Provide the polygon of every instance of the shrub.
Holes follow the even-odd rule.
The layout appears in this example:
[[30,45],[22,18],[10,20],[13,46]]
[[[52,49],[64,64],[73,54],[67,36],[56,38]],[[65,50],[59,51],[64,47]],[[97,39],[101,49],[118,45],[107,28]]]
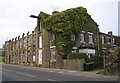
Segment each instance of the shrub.
[[87,62],[94,62],[94,68],[103,68],[103,57],[101,56],[93,56],[86,61]]
[[116,47],[116,48],[111,49],[110,48],[109,53],[106,59],[106,71],[113,74],[118,74],[120,69],[120,64],[119,66],[120,62],[120,47]]
[[88,58],[88,56],[84,53],[72,53],[70,54],[69,54],[67,58],[70,59],[85,59],[86,62]]

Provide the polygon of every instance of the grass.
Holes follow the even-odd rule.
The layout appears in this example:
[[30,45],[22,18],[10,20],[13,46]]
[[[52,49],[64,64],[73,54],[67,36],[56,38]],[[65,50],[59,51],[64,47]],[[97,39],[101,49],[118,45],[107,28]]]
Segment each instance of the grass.
[[107,71],[105,71],[104,69],[99,71],[95,74],[101,74],[107,76],[111,76],[115,75],[118,76],[118,74],[114,74],[113,72],[111,73]]
[[108,76],[112,76],[112,74],[108,72],[103,69],[103,70],[97,72],[96,74],[100,74]]

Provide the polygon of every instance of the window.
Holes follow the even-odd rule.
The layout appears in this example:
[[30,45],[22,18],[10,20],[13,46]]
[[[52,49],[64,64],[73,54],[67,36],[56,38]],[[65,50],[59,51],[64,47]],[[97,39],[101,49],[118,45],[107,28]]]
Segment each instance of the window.
[[93,42],[93,35],[89,34],[89,43],[92,44]]
[[50,39],[51,37],[50,41],[53,42],[55,39],[55,33],[51,32]]
[[106,37],[102,36],[102,44],[106,43],[105,42],[105,38]]
[[107,37],[108,41],[108,45],[109,43],[110,45],[111,41],[110,37]]
[[77,51],[77,47],[73,47],[72,49],[72,53],[76,53]]
[[50,37],[50,46],[54,46],[55,44],[55,33],[53,32],[51,32]]
[[22,47],[21,44],[22,46],[22,41],[20,39],[20,48]]
[[26,45],[26,41],[24,37],[24,48]]
[[42,48],[42,33],[40,33],[39,38],[39,48]]
[[27,58],[28,62],[30,62],[30,52],[28,52],[28,57],[27,55],[28,60]]
[[33,55],[33,61],[35,61],[36,56],[36,52],[34,50]]
[[18,41],[16,41],[16,49],[18,49]]
[[33,40],[33,45],[36,45],[36,35],[34,33]]
[[30,46],[30,35],[28,38],[28,46]]
[[71,40],[74,41],[75,41],[75,34],[71,33]]
[[54,47],[55,48],[51,48],[51,60],[56,60],[56,48]]
[[13,41],[13,51],[15,51],[15,43]]
[[80,35],[80,39],[81,43],[85,41],[84,38],[84,33],[81,33]]
[[117,39],[113,38],[113,44],[116,45],[116,40]]
[[53,42],[55,39],[55,34],[53,32],[52,37]]

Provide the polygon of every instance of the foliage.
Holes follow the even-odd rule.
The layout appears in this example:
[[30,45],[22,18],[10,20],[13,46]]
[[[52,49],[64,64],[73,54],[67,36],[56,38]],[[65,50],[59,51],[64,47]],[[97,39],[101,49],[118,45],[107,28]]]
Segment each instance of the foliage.
[[68,59],[85,59],[85,61],[88,60],[88,56],[84,53],[72,53],[68,55]]
[[86,9],[82,7],[78,7],[76,8],[68,9],[68,10],[58,13],[57,13],[53,15],[48,18],[47,17],[44,21],[43,19],[43,24],[45,25],[47,30],[50,30],[56,32],[60,32],[64,33],[65,35],[64,31],[65,33],[65,30],[68,35],[70,32],[76,32],[76,33],[81,31],[81,29],[85,27],[86,23],[90,17],[88,14]]
[[85,62],[94,62],[94,68],[103,68],[103,57],[101,56],[91,56],[91,58],[90,58]]
[[40,15],[41,18],[41,22],[44,22],[42,21],[50,16],[50,15],[43,12],[41,12]]
[[4,62],[4,57],[0,55],[0,62]]
[[63,56],[64,59],[68,58],[67,57],[67,55],[71,54],[69,52],[71,51],[74,44],[74,42],[69,39],[71,39],[69,34],[69,36],[64,36],[64,35],[60,33],[56,33],[56,40],[55,40],[57,48],[58,53]]
[[110,48],[108,56],[106,58],[106,68],[107,72],[114,74],[117,74],[120,69],[120,64],[119,66],[120,62],[120,47],[116,47],[111,49]]
[[74,8],[68,9],[59,13],[57,13],[53,15],[50,16],[43,13],[42,12],[43,16],[42,21],[42,25],[47,31],[51,31],[55,33],[56,33],[56,40],[55,42],[58,50],[58,54],[62,55],[64,57],[62,58],[67,58],[67,54],[68,55],[71,53],[72,47],[75,43],[75,41],[72,41],[70,37],[71,37],[71,33],[73,33],[77,36],[81,31],[81,29],[85,28],[91,18],[89,14],[88,14],[86,9],[82,7],[76,7],[78,8]]
[[118,41],[117,47],[118,45],[120,48],[120,37],[118,37],[119,38]]

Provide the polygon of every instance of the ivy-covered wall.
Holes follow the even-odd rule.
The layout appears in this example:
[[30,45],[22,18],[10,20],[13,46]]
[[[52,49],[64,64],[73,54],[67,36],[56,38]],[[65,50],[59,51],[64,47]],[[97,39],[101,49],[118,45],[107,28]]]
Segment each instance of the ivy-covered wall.
[[49,32],[54,32],[56,35],[56,41],[55,41],[57,49],[58,54],[62,56],[63,58],[67,58],[67,55],[71,53],[71,50],[74,45],[75,45],[75,41],[72,41],[71,38],[71,33],[74,33],[76,36],[77,38],[77,36],[81,31],[83,29],[88,25],[88,23],[91,19],[91,17],[87,12],[86,8],[80,7],[76,7],[78,8],[74,8],[68,9],[64,11],[57,13],[53,15],[49,15],[42,12],[41,15],[41,19],[42,27],[48,31]]
[[[84,33],[84,42],[81,43],[81,37],[79,32],[79,35],[75,38],[77,39],[75,43],[76,43],[75,46],[76,47],[90,47],[95,48],[95,50],[96,54],[94,55],[98,55],[98,49],[99,35],[99,29],[97,23],[91,18],[90,18],[87,24],[82,30],[83,32],[80,33]],[[89,32],[92,33],[93,44],[90,44],[89,41],[89,34],[90,36]]]

